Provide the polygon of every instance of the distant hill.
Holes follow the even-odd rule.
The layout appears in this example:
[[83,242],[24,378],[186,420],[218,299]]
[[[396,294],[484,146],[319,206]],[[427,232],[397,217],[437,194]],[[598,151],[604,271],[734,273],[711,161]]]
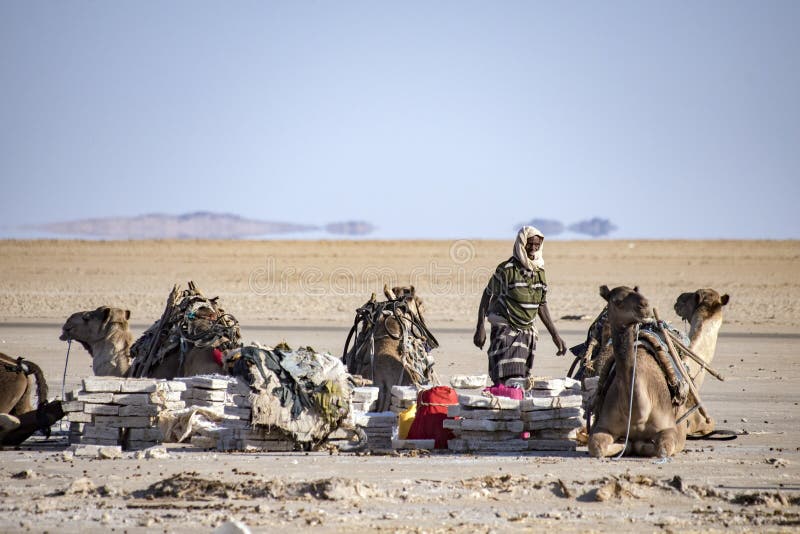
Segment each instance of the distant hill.
[[617,230],[617,226],[613,224],[610,220],[597,217],[577,222],[565,227],[563,223],[557,220],[543,219],[536,218],[517,226],[531,225],[537,228],[546,236],[554,236],[562,233],[565,229],[571,232],[587,235],[594,237],[604,237]]
[[54,234],[114,239],[235,239],[258,236],[326,231],[340,235],[365,235],[374,231],[374,226],[369,223],[361,221],[349,221],[329,224],[324,227],[292,223],[248,219],[234,214],[216,213],[200,211],[181,215],[151,214],[132,217],[117,217],[95,218],[30,226],[26,228]]

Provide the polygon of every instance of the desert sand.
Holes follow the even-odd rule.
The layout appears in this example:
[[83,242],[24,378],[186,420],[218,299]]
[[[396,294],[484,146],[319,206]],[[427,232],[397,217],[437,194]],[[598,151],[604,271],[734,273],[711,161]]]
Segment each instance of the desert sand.
[[[317,453],[215,454],[171,445],[169,458],[100,460],[64,457],[64,440],[34,438],[18,449],[0,450],[0,531],[169,532],[209,531],[227,519],[241,520],[256,532],[285,528],[321,531],[443,531],[478,532],[520,530],[593,531],[728,531],[797,531],[800,526],[800,436],[797,420],[800,361],[796,344],[800,341],[800,241],[545,241],[550,311],[569,346],[582,341],[590,321],[558,319],[564,316],[594,316],[602,307],[598,285],[638,285],[664,318],[683,328],[671,307],[679,293],[707,286],[731,295],[713,365],[727,377],[724,382],[706,379],[702,396],[719,426],[742,434],[734,442],[693,441],[666,464],[647,459],[594,460],[581,448],[575,453],[463,455],[440,452],[428,454],[360,455]],[[480,293],[495,266],[511,255],[510,241],[269,241],[176,241],[106,242],[84,241],[0,241],[0,352],[31,359],[43,366],[53,396],[60,394],[67,344],[58,340],[61,324],[70,313],[109,304],[131,310],[134,336],[158,319],[172,284],[194,280],[208,296],[219,296],[223,307],[241,321],[243,338],[273,344],[283,341],[340,354],[355,309],[385,285],[413,284],[425,302],[427,323],[442,345],[436,352],[438,375],[485,372],[486,355],[470,344]],[[534,372],[544,376],[563,376],[573,359],[557,357],[546,331],[541,331]],[[72,388],[91,371],[88,353],[73,345],[65,385]],[[88,477],[96,489],[72,493],[81,477]]]

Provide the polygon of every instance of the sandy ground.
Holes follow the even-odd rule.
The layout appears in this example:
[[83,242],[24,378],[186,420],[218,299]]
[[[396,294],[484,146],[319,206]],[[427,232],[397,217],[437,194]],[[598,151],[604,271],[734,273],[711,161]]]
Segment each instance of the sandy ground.
[[[733,442],[695,441],[667,464],[648,459],[593,460],[582,449],[573,454],[459,455],[445,453],[361,456],[321,453],[263,454],[214,454],[173,446],[167,459],[137,459],[131,454],[116,460],[64,459],[64,438],[32,439],[21,449],[0,451],[0,532],[51,531],[203,532],[233,517],[264,533],[280,526],[321,531],[464,531],[553,530],[796,531],[800,529],[800,429],[797,424],[800,324],[800,242],[548,242],[545,248],[552,315],[595,314],[601,306],[597,285],[638,284],[666,320],[677,321],[671,306],[678,293],[709,286],[732,295],[714,363],[727,381],[706,380],[702,396],[721,427],[743,433]],[[43,366],[54,396],[60,391],[66,344],[57,340],[65,316],[106,303],[131,309],[134,335],[157,319],[172,283],[195,280],[207,294],[219,295],[225,308],[241,320],[244,339],[272,344],[282,340],[340,353],[355,308],[387,282],[413,283],[426,301],[428,323],[442,344],[436,355],[440,375],[484,372],[486,356],[470,343],[478,297],[492,267],[509,256],[510,242],[151,242],[117,243],[37,241],[0,241],[0,352],[28,357]],[[572,360],[557,357],[544,332],[535,364],[536,374],[562,377]],[[74,345],[66,381],[69,389],[90,371],[89,355]],[[589,321],[556,321],[569,346],[582,341]],[[96,487],[83,493],[63,493],[84,476]]]

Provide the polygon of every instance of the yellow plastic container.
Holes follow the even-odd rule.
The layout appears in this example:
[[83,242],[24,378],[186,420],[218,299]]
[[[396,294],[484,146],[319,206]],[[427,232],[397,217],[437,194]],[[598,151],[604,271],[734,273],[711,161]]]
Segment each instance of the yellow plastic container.
[[412,406],[399,413],[398,418],[398,438],[403,440],[407,439],[408,434],[416,415],[417,404],[415,402]]

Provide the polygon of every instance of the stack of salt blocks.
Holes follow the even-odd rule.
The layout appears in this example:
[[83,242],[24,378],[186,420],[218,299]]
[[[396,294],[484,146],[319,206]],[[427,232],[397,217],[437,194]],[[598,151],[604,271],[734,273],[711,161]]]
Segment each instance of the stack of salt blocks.
[[181,382],[152,379],[126,379],[114,377],[90,377],[83,380],[82,388],[69,394],[62,407],[70,424],[69,442],[73,443],[103,445],[120,445],[129,450],[147,448],[161,443],[163,438],[157,424],[157,415],[164,410],[177,410],[186,407],[180,396],[187,386]]
[[186,383],[187,387],[183,397],[187,405],[203,408],[214,412],[222,418],[213,424],[199,429],[191,438],[191,444],[201,448],[215,448],[221,451],[235,450],[281,452],[294,450],[295,442],[277,429],[269,429],[259,426],[251,426],[252,410],[250,398],[251,390],[246,383],[233,377],[218,375],[201,375],[177,379]]
[[575,451],[577,431],[585,424],[580,383],[568,378],[536,380],[524,399],[518,400],[502,397],[490,397],[479,395],[459,395],[459,405],[448,408],[448,417],[453,418],[444,421],[444,427],[452,430],[456,437],[448,442],[448,449],[454,451]]
[[[373,450],[391,449],[391,442],[397,421],[397,414],[391,411],[383,412],[375,412],[379,394],[379,387],[355,387],[351,399],[349,420],[354,425],[362,428],[368,439],[367,448]],[[335,440],[349,436],[346,430],[341,429],[331,434],[330,439]]]
[[416,403],[419,390],[414,386],[404,386],[396,385],[391,388],[391,398],[390,409],[393,413],[398,414],[408,409]]

